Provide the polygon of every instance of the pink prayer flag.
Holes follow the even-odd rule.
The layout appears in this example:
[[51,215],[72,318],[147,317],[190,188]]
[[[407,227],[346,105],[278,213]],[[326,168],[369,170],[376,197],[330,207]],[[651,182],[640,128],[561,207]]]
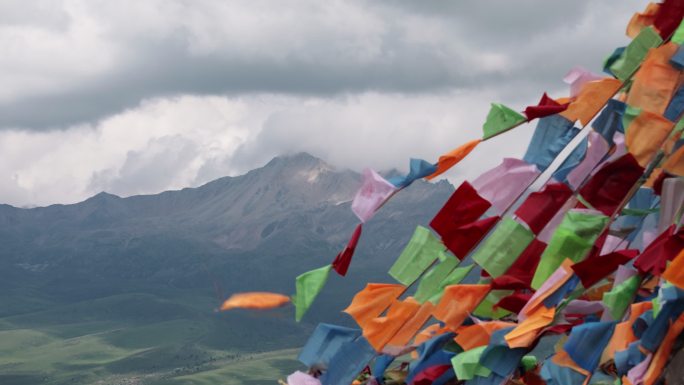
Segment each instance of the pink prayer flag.
[[498,166],[484,173],[473,182],[472,185],[481,197],[489,201],[499,214],[503,213],[537,177],[540,173],[536,166],[515,158],[504,158],[503,162]]
[[363,170],[363,182],[361,187],[357,192],[351,206],[353,211],[362,222],[365,222],[372,218],[378,208],[396,191],[396,187],[386,180],[375,171],[367,168]]
[[577,189],[581,184],[591,173],[609,151],[609,145],[599,133],[593,131],[589,133],[588,144],[588,148],[584,159],[567,175],[567,181],[572,188]]
[[653,355],[649,353],[644,360],[635,366],[630,369],[627,374],[627,378],[631,381],[632,384],[642,384],[646,373],[650,365]]
[[564,77],[563,80],[566,84],[570,85],[570,97],[576,97],[584,85],[585,84],[591,81],[599,80],[605,77],[592,72],[580,66],[576,66],[569,71]]
[[287,385],[321,385],[320,380],[308,374],[304,373],[300,371],[296,371],[288,376],[287,379]]
[[662,186],[661,199],[660,217],[658,225],[658,233],[662,233],[675,222],[677,212],[684,204],[684,178],[666,178],[663,182]]

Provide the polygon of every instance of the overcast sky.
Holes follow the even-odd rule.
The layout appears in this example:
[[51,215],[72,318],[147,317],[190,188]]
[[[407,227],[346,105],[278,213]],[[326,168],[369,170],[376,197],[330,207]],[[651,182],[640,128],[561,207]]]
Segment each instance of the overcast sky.
[[[196,186],[221,176],[241,174],[280,154],[307,151],[340,168],[405,169],[411,156],[435,161],[440,154],[479,135],[490,102],[501,102],[517,110],[536,101],[545,90],[555,97],[567,96],[568,90],[561,77],[576,64],[600,72],[602,60],[617,46],[626,45],[625,27],[632,14],[643,9],[648,1],[624,0],[587,1],[507,0],[286,1],[166,0],[1,0],[0,11],[0,203],[28,206],[78,202],[101,191],[126,196]],[[521,156],[533,127],[520,128],[482,146],[447,176],[454,181],[473,176],[499,162],[503,156]]]

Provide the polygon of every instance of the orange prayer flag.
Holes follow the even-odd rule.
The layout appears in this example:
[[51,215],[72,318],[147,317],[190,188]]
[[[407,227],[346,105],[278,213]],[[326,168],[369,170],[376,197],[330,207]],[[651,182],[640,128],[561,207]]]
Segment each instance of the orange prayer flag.
[[654,3],[649,3],[643,13],[635,13],[630,20],[627,28],[626,33],[630,38],[634,38],[640,33],[642,29],[649,26],[653,26],[655,16],[659,9],[661,5]]
[[479,304],[486,296],[490,290],[491,285],[481,285],[474,284],[470,285],[450,285],[445,288],[442,298],[433,313],[433,316],[444,323],[446,327],[453,331],[457,329],[467,317],[469,313],[475,310]]
[[359,326],[363,327],[372,319],[379,316],[405,289],[405,286],[397,284],[368,283],[365,288],[355,295],[350,305],[342,311],[353,317]]
[[437,165],[437,170],[432,174],[427,176],[426,179],[430,180],[435,178],[448,170],[468,155],[481,141],[481,139],[476,139],[466,143],[444,155],[440,156]]
[[[426,323],[431,316],[435,306],[431,302],[427,301],[422,304],[419,310],[414,314],[412,318],[408,320],[390,340],[387,345],[399,347],[407,345],[416,335],[421,327]],[[410,299],[414,301],[410,296],[407,300]]]
[[670,263],[662,275],[662,277],[671,283],[680,288],[684,288],[684,250],[682,250]]
[[233,295],[221,304],[220,310],[224,311],[237,308],[252,309],[268,309],[280,307],[290,302],[290,298],[287,296],[279,294],[266,292],[249,292],[245,293],[238,293]]
[[679,78],[679,71],[669,64],[670,58],[677,52],[678,46],[671,42],[650,50],[646,58],[637,72],[634,76],[633,83],[627,97],[627,104],[631,106],[662,115],[666,110],[673,95],[678,86]]
[[623,86],[619,80],[611,78],[606,78],[601,80],[593,81],[586,83],[580,92],[575,101],[571,102],[567,110],[559,114],[571,121],[580,121],[583,126],[587,125],[591,120],[617,92]]
[[552,323],[555,315],[555,308],[547,308],[544,306],[540,306],[535,309],[526,319],[504,337],[510,348],[525,347],[531,346],[541,333],[543,329]]
[[461,327],[457,329],[457,335],[454,340],[463,350],[467,351],[477,347],[488,345],[492,334],[494,331],[509,327],[516,326],[515,323],[499,321],[489,321]]
[[684,147],[682,147],[670,155],[663,165],[663,169],[667,171],[668,173],[679,176],[684,176]]
[[626,134],[625,142],[628,150],[642,167],[646,167],[666,141],[675,124],[660,115],[647,111],[643,111],[635,118],[634,118],[629,126],[625,128]]
[[652,303],[648,301],[631,304],[629,319],[619,323],[615,327],[613,334],[609,343],[603,352],[601,360],[602,364],[614,358],[615,352],[627,349],[629,344],[637,340],[637,337],[633,334],[632,326],[639,316],[652,308]]
[[585,379],[582,385],[586,385],[588,384],[592,374],[588,371],[579,366],[569,355],[565,350],[561,349],[554,354],[551,358],[552,362],[560,366],[569,368],[585,376]]
[[421,306],[418,302],[410,298],[403,301],[394,300],[388,311],[386,316],[380,317],[376,317],[366,322],[363,326],[363,335],[373,347],[376,351],[380,352],[384,347],[404,324],[411,319]]

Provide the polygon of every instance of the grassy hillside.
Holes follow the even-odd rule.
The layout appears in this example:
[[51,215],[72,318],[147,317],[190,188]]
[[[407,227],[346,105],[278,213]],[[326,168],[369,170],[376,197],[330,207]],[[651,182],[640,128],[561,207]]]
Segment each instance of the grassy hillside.
[[[298,368],[295,350],[280,350],[263,353],[275,349],[279,349],[303,337],[303,327],[288,336],[284,331],[269,324],[270,319],[282,325],[282,318],[278,313],[260,314],[245,312],[241,314],[220,314],[211,311],[211,301],[202,302],[193,297],[174,296],[173,302],[160,295],[130,293],[61,306],[55,305],[43,310],[0,319],[0,381],[3,385],[68,384],[248,384],[271,383]],[[257,325],[244,334],[239,326],[249,317],[258,317]],[[254,344],[255,339],[266,341],[271,333],[271,343]]]

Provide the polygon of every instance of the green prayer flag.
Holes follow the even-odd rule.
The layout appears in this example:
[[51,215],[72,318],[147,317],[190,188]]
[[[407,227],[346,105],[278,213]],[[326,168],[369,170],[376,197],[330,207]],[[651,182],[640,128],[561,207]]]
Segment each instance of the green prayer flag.
[[482,302],[478,306],[473,312],[473,315],[483,318],[498,319],[502,318],[507,315],[511,314],[511,312],[502,308],[494,309],[494,305],[500,301],[504,297],[509,295],[514,292],[510,290],[491,290]]
[[609,67],[610,70],[618,79],[623,81],[631,76],[641,64],[650,49],[659,46],[663,41],[659,34],[651,27],[647,27],[642,30],[630,43],[620,57],[615,60]]
[[661,308],[661,303],[658,297],[656,296],[651,300],[653,313],[653,318],[656,318]]
[[[397,260],[389,271],[389,274],[400,283],[408,286],[412,284],[425,270],[431,266],[434,261],[438,259],[443,260],[447,259],[445,248],[441,241],[435,237],[430,230],[422,226],[418,226],[413,235]],[[457,259],[455,257],[450,258]]]
[[460,267],[455,269],[444,279],[440,282],[438,286],[436,291],[429,297],[428,301],[436,305],[439,303],[444,293],[445,288],[448,286],[457,284],[461,282],[470,272],[473,269],[474,265],[470,265],[468,266]]
[[324,286],[328,278],[332,265],[328,265],[323,267],[306,272],[296,277],[296,293],[293,299],[296,309],[296,321],[299,322]]
[[575,262],[581,261],[589,252],[609,221],[609,217],[599,213],[588,212],[580,210],[572,210],[567,212],[560,224],[551,237],[547,246],[542,255],[531,285],[533,289],[538,289],[561,264],[563,260],[567,258]]
[[460,261],[458,258],[448,258],[429,270],[420,280],[414,297],[419,303],[423,303],[428,300],[439,291],[440,283],[459,265]]
[[527,228],[510,217],[505,217],[499,224],[491,234],[480,245],[473,254],[472,259],[492,276],[495,278],[503,275],[506,271],[522,253],[535,237],[533,233]]
[[487,346],[480,346],[456,355],[451,360],[454,371],[458,380],[471,380],[476,376],[487,377],[491,374],[491,370],[484,366],[479,364],[480,359]]
[[682,21],[677,29],[674,33],[671,39],[671,41],[679,45],[680,45],[684,44],[684,21]]
[[634,275],[611,289],[611,290],[603,294],[603,302],[614,320],[621,320],[625,313],[625,312],[632,302],[634,296],[640,284],[641,280],[640,276]]
[[489,139],[489,138],[516,126],[526,121],[527,120],[525,116],[499,103],[492,103],[490,109],[483,127],[483,140]]

